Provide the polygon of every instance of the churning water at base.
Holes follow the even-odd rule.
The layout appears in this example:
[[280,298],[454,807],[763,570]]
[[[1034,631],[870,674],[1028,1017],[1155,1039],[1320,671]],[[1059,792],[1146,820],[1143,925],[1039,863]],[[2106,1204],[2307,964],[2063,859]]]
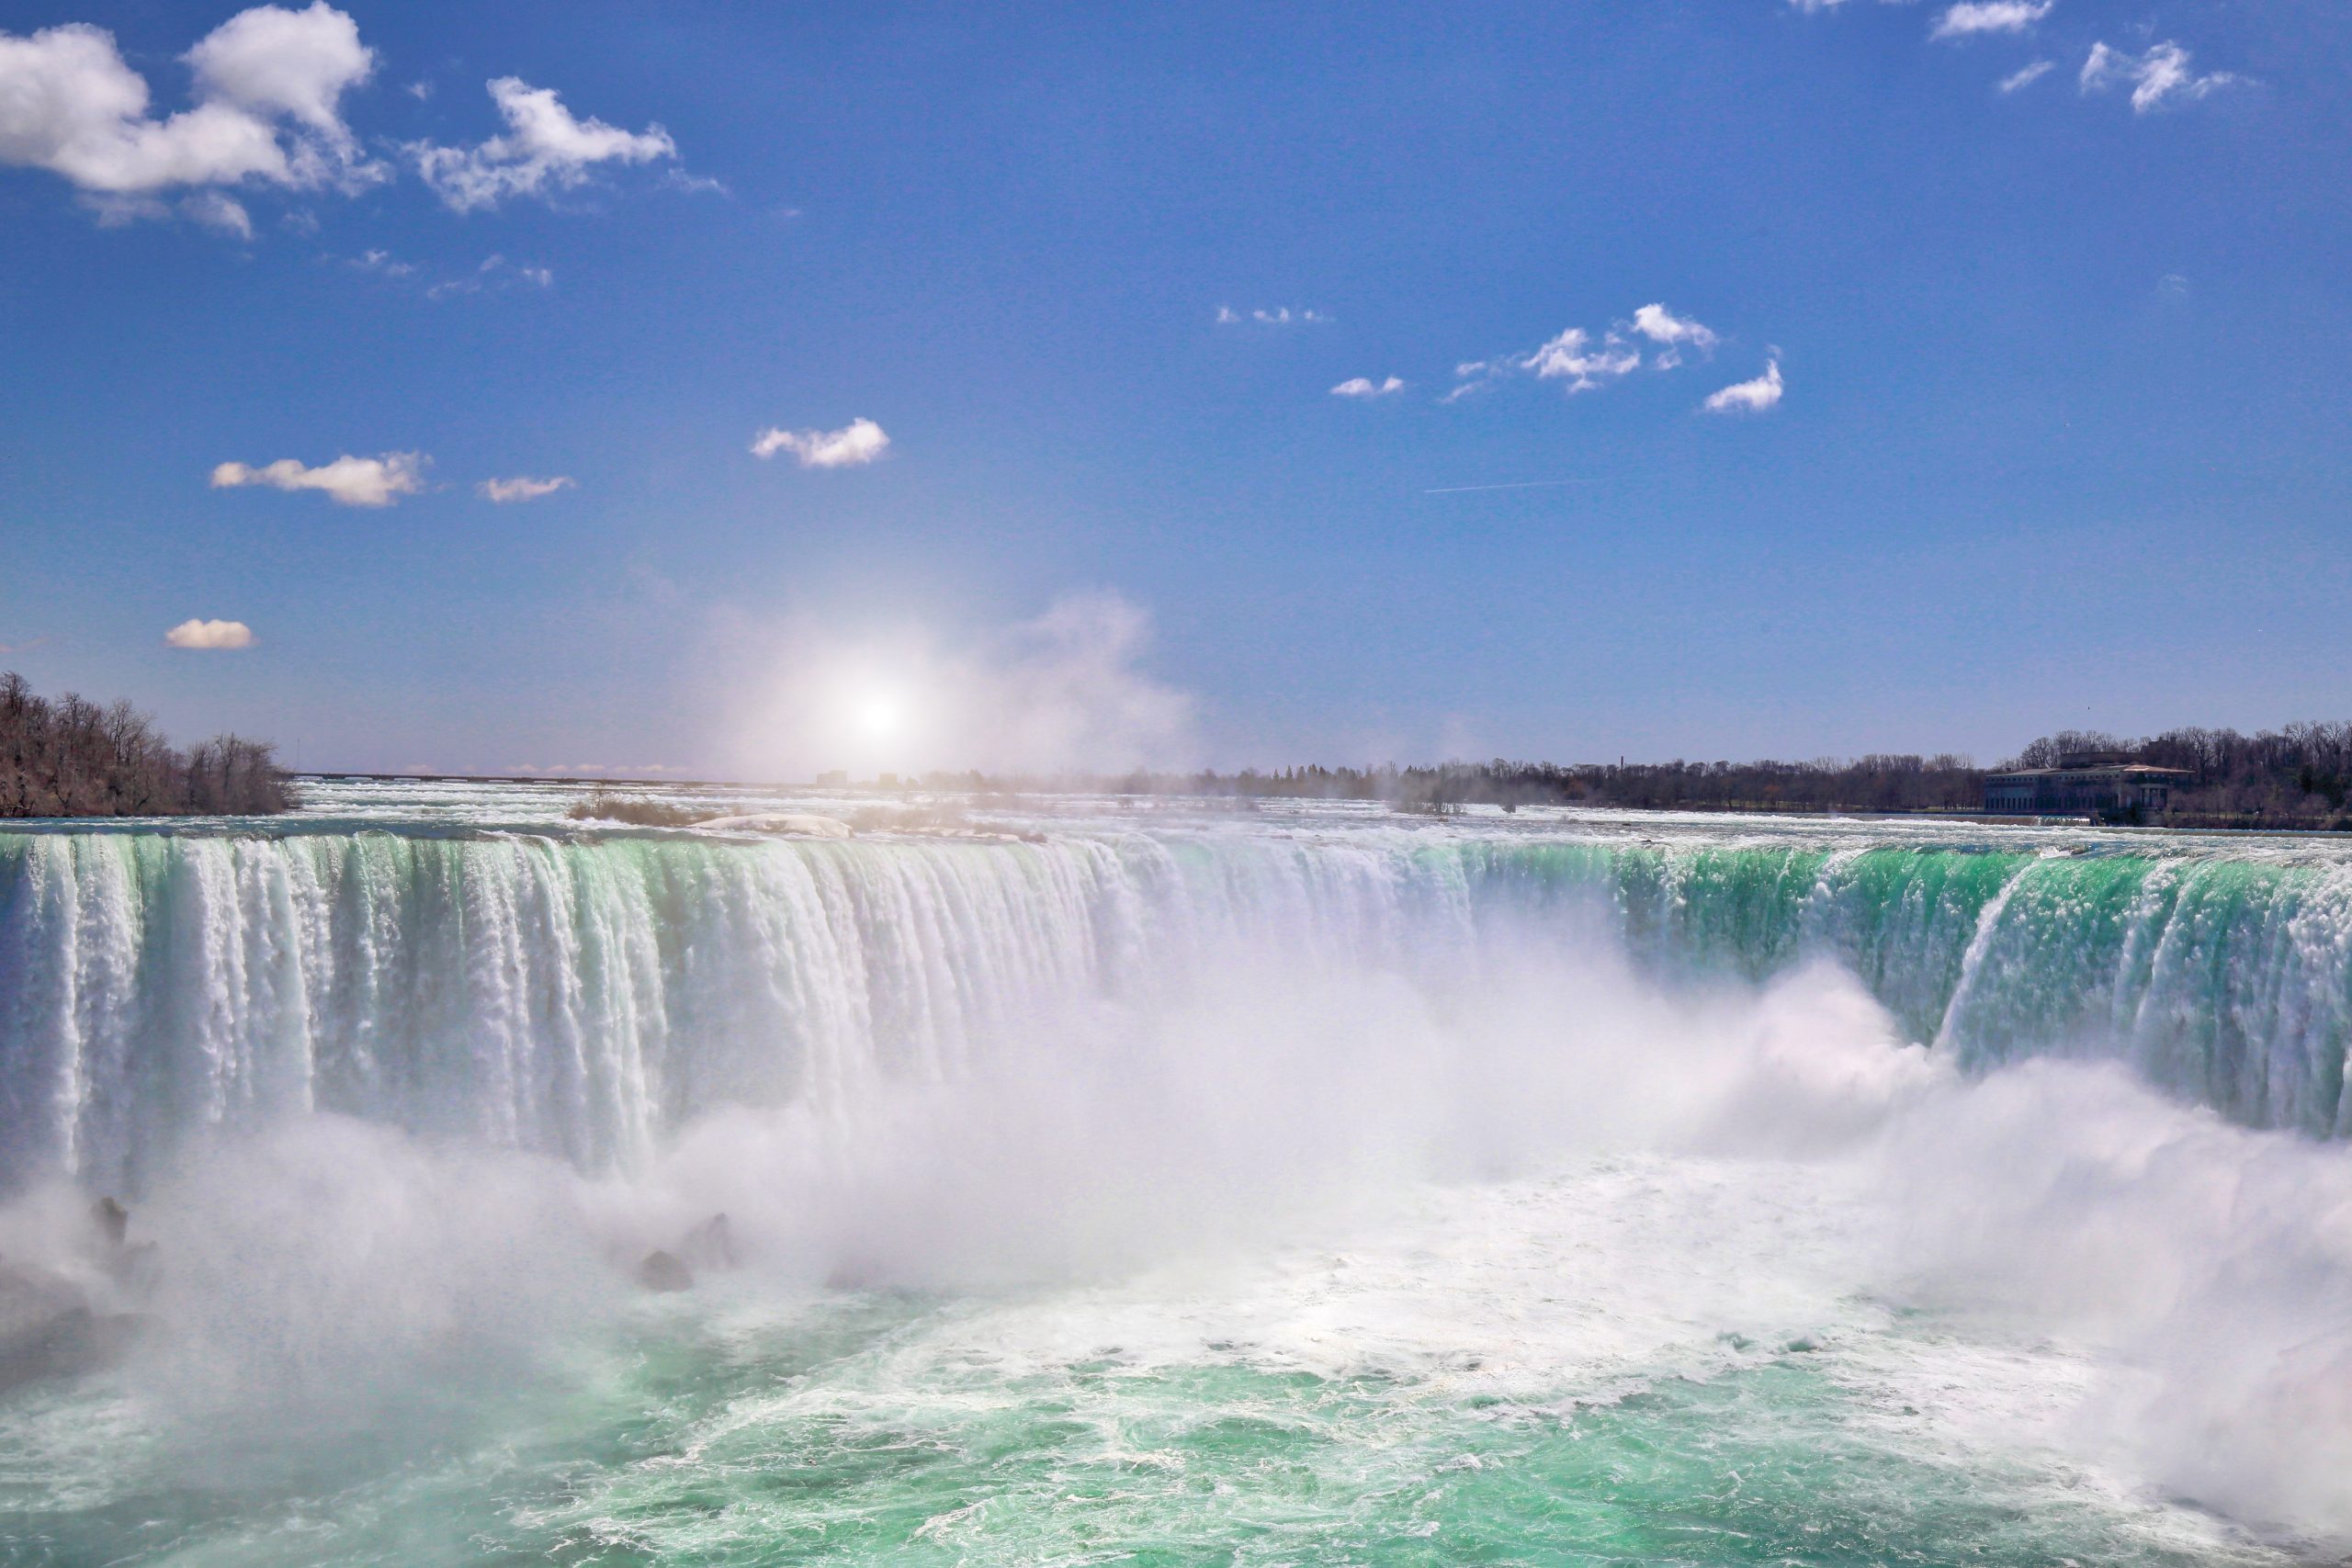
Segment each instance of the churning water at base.
[[[566,829],[543,794],[355,790],[268,829],[0,834],[0,1293],[80,1304],[65,1332],[18,1333],[0,1407],[0,1561],[32,1562],[2254,1562],[2340,1554],[2352,1530],[2352,1180],[2342,1061],[2352,1038],[2352,856],[2323,847],[2053,831],[1527,816],[1417,823],[1357,808],[987,815],[994,837],[873,832],[842,843]],[[95,1192],[131,1196],[130,1247],[110,1249],[85,1220]],[[691,1259],[694,1290],[650,1294],[637,1280],[652,1248]]]

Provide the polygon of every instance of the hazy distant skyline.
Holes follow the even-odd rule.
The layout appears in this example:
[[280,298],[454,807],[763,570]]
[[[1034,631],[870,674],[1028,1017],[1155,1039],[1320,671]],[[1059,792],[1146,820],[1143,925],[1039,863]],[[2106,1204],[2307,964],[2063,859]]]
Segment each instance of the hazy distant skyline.
[[1988,761],[2052,728],[2267,724],[2352,712],[2345,344],[2352,323],[2352,18],[2315,5],[1729,0],[1625,7],[1227,7],[213,6],[5,0],[0,44],[0,668],[153,708],[172,732],[265,734],[307,766],[737,771],[847,766],[1744,756],[1965,750]]

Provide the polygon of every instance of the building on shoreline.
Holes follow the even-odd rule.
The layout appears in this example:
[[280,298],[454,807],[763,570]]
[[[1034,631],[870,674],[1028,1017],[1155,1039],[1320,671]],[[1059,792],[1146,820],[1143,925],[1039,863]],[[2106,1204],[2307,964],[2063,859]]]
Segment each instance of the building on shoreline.
[[2081,755],[2063,757],[2058,767],[1992,773],[1984,784],[1984,811],[1996,815],[2050,815],[2137,818],[2162,813],[2168,805],[2171,789],[2189,784],[2194,776],[2186,771],[2152,766],[2110,756]]

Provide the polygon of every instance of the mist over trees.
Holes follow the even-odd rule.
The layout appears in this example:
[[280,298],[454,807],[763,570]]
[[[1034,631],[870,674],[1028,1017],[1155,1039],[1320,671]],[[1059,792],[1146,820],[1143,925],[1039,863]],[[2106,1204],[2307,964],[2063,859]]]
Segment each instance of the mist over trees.
[[0,818],[270,814],[284,811],[293,804],[290,784],[270,744],[231,735],[219,736],[183,751],[171,746],[148,717],[124,700],[104,707],[72,693],[51,701],[37,695],[21,675],[0,672]]

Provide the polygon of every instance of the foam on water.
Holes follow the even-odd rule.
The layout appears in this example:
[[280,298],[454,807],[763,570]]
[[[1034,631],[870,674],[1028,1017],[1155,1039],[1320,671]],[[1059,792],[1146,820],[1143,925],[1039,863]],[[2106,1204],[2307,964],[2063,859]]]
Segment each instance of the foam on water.
[[[1042,843],[869,835],[843,844],[563,829],[547,801],[478,795],[429,809],[357,800],[272,831],[0,837],[0,1075],[14,1197],[0,1208],[0,1253],[145,1318],[121,1359],[0,1393],[0,1560],[61,1562],[685,1562],[2276,1561],[2352,1542],[2351,1152],[2260,1125],[2335,1131],[2347,1014],[2344,865],[2326,850],[2059,833],[1559,818],[1405,825],[1355,808],[1019,817]],[[741,1260],[681,1297],[642,1295],[633,1265],[724,1210]],[[92,1254],[77,1187],[128,1183],[153,1277],[125,1282]]]

